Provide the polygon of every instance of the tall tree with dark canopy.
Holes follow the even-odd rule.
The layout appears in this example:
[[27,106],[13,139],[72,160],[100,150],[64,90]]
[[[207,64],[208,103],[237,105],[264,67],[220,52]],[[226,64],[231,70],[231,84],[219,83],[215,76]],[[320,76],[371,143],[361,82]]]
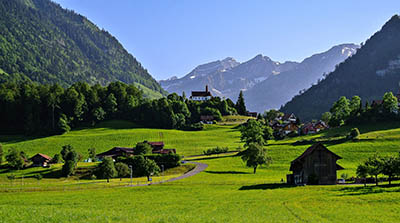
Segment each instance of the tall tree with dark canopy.
[[240,91],[238,99],[236,105],[236,109],[239,115],[247,115],[247,111],[243,95],[243,93],[244,92]]
[[13,169],[17,169],[18,170],[24,167],[25,162],[24,159],[22,152],[17,150],[18,149],[12,148],[11,148],[6,156],[6,161],[7,161],[9,166]]

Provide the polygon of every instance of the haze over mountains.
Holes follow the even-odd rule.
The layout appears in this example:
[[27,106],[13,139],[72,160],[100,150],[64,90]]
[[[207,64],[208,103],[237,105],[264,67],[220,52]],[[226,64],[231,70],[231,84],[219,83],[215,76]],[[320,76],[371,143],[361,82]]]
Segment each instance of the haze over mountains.
[[333,103],[343,96],[350,98],[355,95],[360,96],[364,104],[368,101],[371,105],[372,100],[381,99],[385,92],[391,91],[395,94],[399,92],[400,72],[400,17],[395,15],[377,32],[369,39],[365,43],[357,52],[357,53],[343,63],[339,65],[335,71],[331,73],[322,81],[319,84],[312,87],[286,104],[281,110],[286,113],[295,112],[302,120],[307,120],[319,118],[323,112],[327,111],[331,108]]
[[68,10],[62,8],[57,4],[49,0],[0,0],[0,82],[9,81],[32,81],[40,83],[58,83],[64,86],[68,86],[78,81],[94,84],[98,83],[103,85],[117,81],[134,84],[143,90],[147,96],[160,96],[165,93],[159,84],[135,58],[125,50],[118,40],[106,31],[99,28],[85,17]]
[[248,110],[262,112],[267,109],[278,108],[289,100],[301,90],[311,87],[312,84],[323,78],[324,73],[328,73],[334,70],[335,66],[349,57],[354,54],[359,46],[354,44],[343,44],[333,47],[327,51],[322,53],[316,54],[300,62],[295,62],[289,61],[282,63],[273,60],[266,56],[258,55],[248,61],[241,63],[230,57],[220,60],[198,66],[188,74],[181,78],[174,77],[167,80],[160,81],[161,86],[169,92],[175,92],[181,95],[183,91],[189,96],[192,90],[203,90],[205,85],[208,85],[213,94],[217,96],[230,98],[235,101],[237,99],[239,91],[243,90]]

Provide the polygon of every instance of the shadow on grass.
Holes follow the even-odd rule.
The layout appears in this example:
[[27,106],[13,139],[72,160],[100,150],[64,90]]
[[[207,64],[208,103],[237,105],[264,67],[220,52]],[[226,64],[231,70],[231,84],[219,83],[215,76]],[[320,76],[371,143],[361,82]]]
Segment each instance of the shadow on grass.
[[249,174],[251,173],[239,171],[204,171],[204,172],[212,174]]
[[262,190],[277,189],[286,188],[297,187],[294,185],[280,183],[276,183],[274,184],[260,184],[247,186],[243,186],[238,190]]
[[[341,192],[343,192],[344,193],[337,196],[353,196],[364,195],[381,193],[388,192],[400,192],[400,184],[394,184],[390,185],[386,184],[386,185],[373,186],[369,185],[365,186],[361,186],[345,187],[338,190]],[[391,188],[395,188],[394,190]],[[388,190],[391,189],[393,190]]]

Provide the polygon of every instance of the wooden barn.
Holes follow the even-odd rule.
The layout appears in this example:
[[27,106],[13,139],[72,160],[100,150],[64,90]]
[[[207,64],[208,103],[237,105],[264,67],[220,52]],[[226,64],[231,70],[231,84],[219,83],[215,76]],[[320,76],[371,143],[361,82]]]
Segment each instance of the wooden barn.
[[134,151],[134,148],[116,147],[112,148],[112,149],[102,153],[96,155],[97,158],[101,160],[105,157],[110,157],[114,159],[114,158],[122,156],[129,156],[133,155]]
[[47,155],[39,153],[29,159],[33,162],[32,166],[35,167],[46,167],[51,162],[52,158]]
[[312,184],[329,185],[336,184],[337,178],[337,170],[344,169],[336,163],[341,157],[327,149],[323,144],[317,143],[310,147],[301,155],[297,158],[291,162],[290,171],[293,171],[293,174],[287,175],[287,183],[292,184],[300,185],[307,184]]

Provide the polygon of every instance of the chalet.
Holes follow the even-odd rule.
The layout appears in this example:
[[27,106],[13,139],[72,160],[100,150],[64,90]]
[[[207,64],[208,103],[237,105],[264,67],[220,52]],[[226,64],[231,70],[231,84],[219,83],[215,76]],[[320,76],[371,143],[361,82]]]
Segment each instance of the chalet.
[[325,185],[336,184],[337,180],[337,170],[344,169],[336,163],[341,157],[327,149],[323,144],[317,143],[310,147],[301,155],[297,158],[291,162],[290,169],[294,174],[287,174],[287,182],[290,184],[302,185],[305,184],[316,184]]
[[318,121],[318,122],[314,124],[314,129],[315,127],[316,132],[318,132],[327,128],[328,127],[325,122],[321,121]]
[[47,155],[39,153],[37,154],[29,159],[29,160],[33,162],[32,166],[35,167],[46,167],[51,162],[52,158]]
[[282,118],[283,123],[296,123],[297,118],[293,113],[291,114],[285,114]]
[[316,130],[313,123],[309,122],[310,123],[307,123],[303,125],[301,130],[304,135],[316,133]]
[[191,94],[190,99],[194,101],[206,101],[211,99],[212,97],[211,93],[208,89],[208,85],[206,85],[205,91],[192,91]]
[[112,149],[102,153],[96,155],[97,158],[101,160],[102,159],[106,157],[110,157],[114,159],[114,158],[122,156],[132,156],[134,153],[134,148],[116,147],[112,148]]
[[246,116],[253,117],[257,118],[258,114],[257,112],[249,112],[248,110],[247,114],[248,115]]
[[152,153],[155,154],[176,154],[176,150],[174,149],[165,149],[164,146],[164,142],[161,141],[157,142],[152,142],[144,141],[144,143],[148,143],[152,148]]
[[206,124],[213,124],[214,118],[214,116],[210,115],[201,115],[200,118],[201,123]]
[[286,123],[288,124],[284,124],[282,128],[282,131],[286,134],[292,133],[293,132],[297,132],[298,130],[298,126],[296,124],[292,123]]

